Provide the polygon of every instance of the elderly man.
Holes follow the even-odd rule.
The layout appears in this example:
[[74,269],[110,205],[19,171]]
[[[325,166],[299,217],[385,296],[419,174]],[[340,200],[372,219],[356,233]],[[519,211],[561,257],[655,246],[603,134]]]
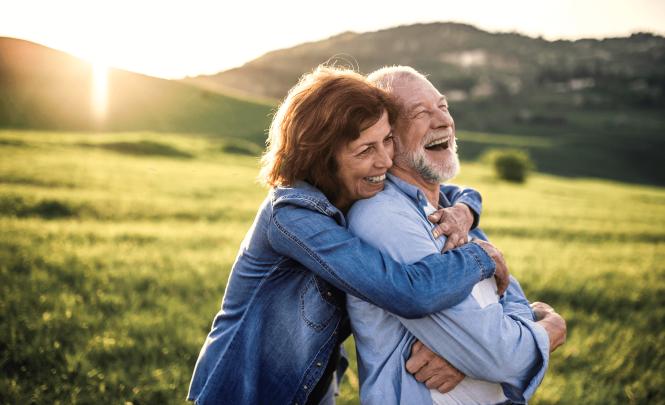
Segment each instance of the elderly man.
[[[366,404],[493,404],[511,402],[524,403],[531,397],[543,378],[548,363],[549,353],[565,341],[565,321],[546,304],[537,304],[532,311],[517,281],[512,278],[504,297],[499,298],[494,279],[481,280],[466,299],[456,306],[421,319],[404,319],[353,296],[347,296],[347,305],[357,346],[361,384],[361,401]],[[459,169],[455,139],[454,123],[446,100],[425,77],[409,67],[383,68],[370,75],[369,80],[393,94],[403,106],[405,119],[395,127],[396,152],[393,167],[385,182],[385,189],[375,197],[357,202],[349,212],[349,229],[361,238],[400,261],[409,263],[443,249],[446,238],[437,238],[439,231],[428,220],[428,215],[451,205],[440,189],[440,183],[454,177]],[[408,363],[417,369],[418,356],[431,350],[446,359],[466,376],[444,380],[428,371],[416,377],[428,385],[420,383],[410,375],[406,362],[412,350],[417,353]],[[492,245],[482,241],[486,236],[478,229],[473,229],[469,235],[493,256],[501,255]],[[444,248],[458,245],[467,240],[451,240]],[[422,348],[417,339],[427,346]]]

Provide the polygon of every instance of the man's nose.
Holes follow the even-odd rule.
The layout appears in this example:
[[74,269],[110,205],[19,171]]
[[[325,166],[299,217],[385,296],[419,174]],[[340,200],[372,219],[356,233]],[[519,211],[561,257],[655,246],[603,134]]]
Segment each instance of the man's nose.
[[438,129],[441,128],[446,128],[450,127],[454,125],[454,121],[450,113],[446,110],[436,109],[436,110],[433,116],[432,123],[432,128]]

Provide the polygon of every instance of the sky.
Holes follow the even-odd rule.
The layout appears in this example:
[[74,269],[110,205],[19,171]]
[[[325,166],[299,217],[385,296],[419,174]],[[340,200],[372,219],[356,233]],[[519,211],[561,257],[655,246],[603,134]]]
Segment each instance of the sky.
[[380,1],[344,0],[321,2],[310,0],[257,1],[253,0],[178,0],[0,0],[0,35],[25,39],[67,52],[100,65],[106,65],[164,78],[175,78],[214,73],[241,65],[272,50],[290,47],[301,43],[324,39],[345,31],[363,32],[422,22],[450,21],[467,23],[492,32],[514,31],[531,36],[541,36],[550,40],[626,36],[643,30],[665,36],[665,0],[455,0],[384,0]]

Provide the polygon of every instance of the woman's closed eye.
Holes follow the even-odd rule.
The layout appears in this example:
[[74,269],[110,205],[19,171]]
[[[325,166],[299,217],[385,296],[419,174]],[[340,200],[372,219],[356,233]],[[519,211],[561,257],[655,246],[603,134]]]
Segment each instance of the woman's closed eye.
[[360,151],[356,156],[361,157],[369,155],[369,154],[373,148],[374,147],[370,146]]

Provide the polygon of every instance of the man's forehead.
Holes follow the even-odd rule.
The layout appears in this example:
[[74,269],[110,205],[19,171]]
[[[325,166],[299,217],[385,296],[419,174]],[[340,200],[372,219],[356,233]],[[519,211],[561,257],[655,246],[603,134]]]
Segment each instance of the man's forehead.
[[402,80],[398,83],[394,83],[393,91],[398,98],[404,103],[407,108],[415,107],[419,104],[427,102],[445,100],[445,97],[434,87],[432,83],[425,79],[417,78],[411,78],[408,80]]

